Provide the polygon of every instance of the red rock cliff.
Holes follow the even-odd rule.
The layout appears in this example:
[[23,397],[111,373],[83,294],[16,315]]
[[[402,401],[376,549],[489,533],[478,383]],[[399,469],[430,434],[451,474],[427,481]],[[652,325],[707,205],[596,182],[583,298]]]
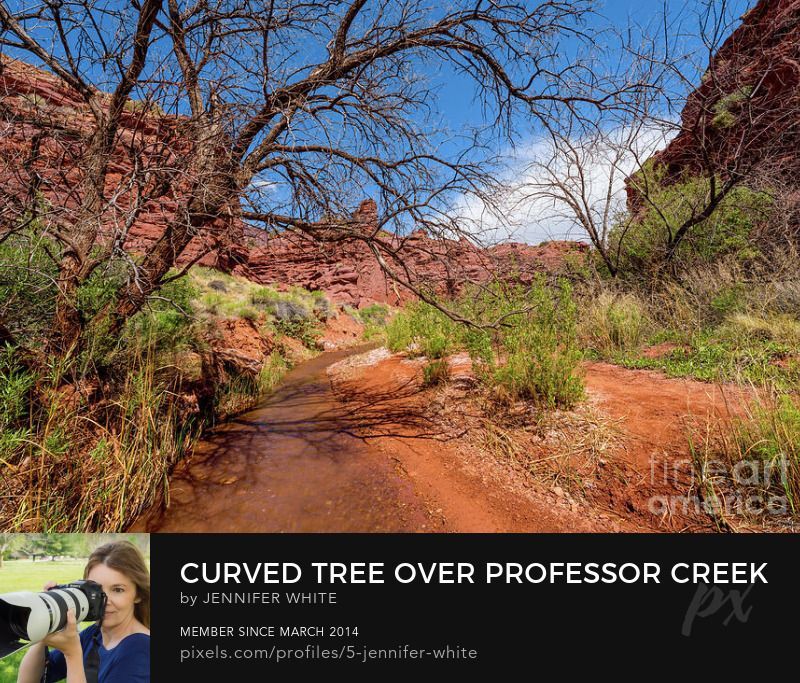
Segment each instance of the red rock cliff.
[[800,171],[800,0],[760,0],[757,4],[743,16],[742,22],[714,55],[701,83],[688,99],[681,118],[681,133],[655,158],[666,166],[670,175],[676,177],[685,171],[698,172],[702,167],[706,153],[714,167],[723,171],[753,173],[786,182],[797,188]]
[[[23,213],[25,202],[37,195],[65,213],[75,209],[81,199],[74,192],[80,175],[80,151],[94,120],[86,105],[57,78],[21,62],[2,57],[0,67],[0,202],[5,204],[0,232]],[[269,237],[235,218],[196,237],[181,255],[183,264],[201,257],[201,264],[240,274],[260,283],[273,283],[325,290],[337,302],[357,306],[376,301],[397,304],[410,298],[410,293],[385,276],[364,243],[317,243],[304,236],[284,234]],[[585,244],[555,243],[537,247],[521,244],[505,244],[485,250],[465,240],[433,240],[419,230],[408,237],[386,236],[387,243],[398,253],[387,261],[396,269],[402,263],[416,283],[441,291],[457,292],[466,281],[486,281],[495,270],[527,283],[536,271],[558,268],[568,253],[583,253]],[[181,156],[181,118],[132,107],[124,114],[106,185],[106,195],[118,194],[137,160],[151,160],[159,154],[172,161]],[[169,194],[147,205],[127,232],[125,249],[143,253],[161,234],[177,209],[179,198]],[[371,233],[378,223],[376,202],[367,199],[349,219]],[[131,201],[123,192],[118,201]]]

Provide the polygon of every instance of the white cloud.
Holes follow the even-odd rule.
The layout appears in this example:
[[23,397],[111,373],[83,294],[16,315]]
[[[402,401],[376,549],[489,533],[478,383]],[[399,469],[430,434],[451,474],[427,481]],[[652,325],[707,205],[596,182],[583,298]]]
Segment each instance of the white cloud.
[[504,188],[502,196],[495,197],[496,211],[487,207],[476,196],[464,195],[457,204],[455,212],[467,230],[483,242],[517,241],[533,244],[555,239],[587,240],[586,232],[567,205],[550,197],[556,181],[574,190],[580,187],[588,208],[597,218],[607,206],[612,213],[625,207],[625,178],[637,169],[638,165],[667,144],[672,135],[671,129],[652,126],[635,131],[622,127],[606,132],[601,136],[567,141],[575,153],[572,161],[555,152],[553,139],[537,138],[508,154],[507,169],[500,180]]

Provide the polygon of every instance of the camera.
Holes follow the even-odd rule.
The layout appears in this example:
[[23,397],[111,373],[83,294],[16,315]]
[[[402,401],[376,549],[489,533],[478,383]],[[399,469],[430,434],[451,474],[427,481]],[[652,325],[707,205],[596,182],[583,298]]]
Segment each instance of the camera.
[[64,628],[67,622],[67,611],[73,608],[78,622],[85,621],[96,621],[102,618],[106,605],[107,597],[98,583],[88,580],[78,580],[65,584],[56,586],[44,592],[19,592],[0,594],[0,659],[32,643],[40,641],[48,635]]

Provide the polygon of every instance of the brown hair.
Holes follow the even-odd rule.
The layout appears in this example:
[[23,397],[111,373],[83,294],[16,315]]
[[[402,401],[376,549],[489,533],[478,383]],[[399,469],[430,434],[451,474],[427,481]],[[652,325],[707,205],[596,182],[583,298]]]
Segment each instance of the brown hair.
[[128,541],[119,541],[105,544],[96,548],[89,558],[84,573],[84,579],[96,565],[102,564],[123,574],[133,582],[136,588],[136,595],[139,600],[134,606],[134,615],[138,621],[148,628],[150,627],[150,604],[151,600],[150,579],[150,574],[142,554],[137,547]]

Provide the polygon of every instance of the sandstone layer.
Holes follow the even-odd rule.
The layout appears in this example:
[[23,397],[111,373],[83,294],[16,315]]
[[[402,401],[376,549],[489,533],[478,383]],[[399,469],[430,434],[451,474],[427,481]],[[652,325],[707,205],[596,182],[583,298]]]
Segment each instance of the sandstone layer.
[[[0,218],[0,232],[17,226],[31,206],[46,205],[50,218],[69,222],[83,200],[76,190],[82,177],[81,156],[93,129],[93,116],[79,95],[64,85],[57,77],[22,62],[4,57],[0,61],[0,201],[5,207]],[[194,262],[232,272],[263,284],[296,285],[312,290],[324,290],[336,302],[360,307],[374,301],[396,304],[413,297],[412,293],[386,276],[364,241],[324,243],[297,234],[268,235],[232,216],[197,235],[180,256],[180,263]],[[105,186],[105,195],[115,200],[104,217],[105,239],[121,242],[118,247],[133,255],[147,251],[174,217],[181,200],[179,184],[158,199],[146,202],[130,224],[119,228],[131,213],[135,198],[135,168],[164,166],[180,169],[190,152],[181,141],[183,120],[131,100],[123,115]],[[557,269],[569,254],[582,254],[587,247],[579,243],[552,243],[536,247],[512,242],[483,249],[468,240],[433,239],[419,230],[404,237],[381,232],[388,266],[398,272],[403,271],[418,287],[451,293],[459,291],[466,282],[485,282],[495,271],[524,283],[529,282],[537,271]],[[373,200],[365,200],[352,216],[340,219],[359,226],[359,235],[378,235],[378,208]]]

